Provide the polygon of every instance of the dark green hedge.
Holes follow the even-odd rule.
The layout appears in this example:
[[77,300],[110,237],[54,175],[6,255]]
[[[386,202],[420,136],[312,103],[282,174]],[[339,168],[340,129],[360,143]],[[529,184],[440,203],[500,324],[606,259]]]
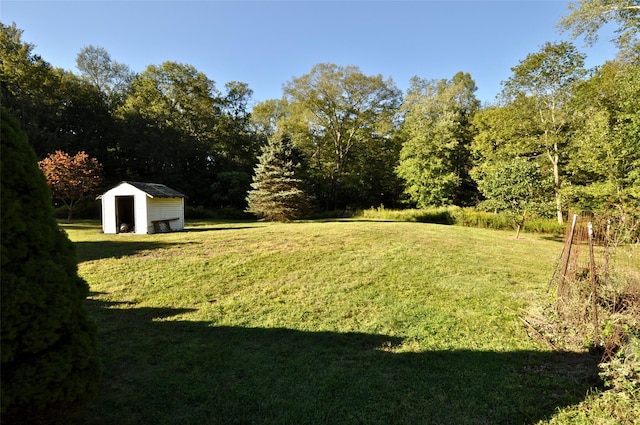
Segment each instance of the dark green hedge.
[[37,159],[17,121],[2,111],[1,128],[1,376],[1,424],[49,422],[53,418],[60,419],[84,406],[96,393],[101,368],[96,353],[96,329],[89,319],[84,302],[88,293],[88,284],[78,276],[75,249],[64,232],[59,229],[53,217],[50,193],[45,180],[37,165]]

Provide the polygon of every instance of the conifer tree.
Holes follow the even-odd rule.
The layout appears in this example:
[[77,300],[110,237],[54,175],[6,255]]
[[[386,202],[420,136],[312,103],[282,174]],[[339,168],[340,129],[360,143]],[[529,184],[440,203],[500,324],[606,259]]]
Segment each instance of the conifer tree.
[[89,319],[84,303],[89,290],[87,283],[78,275],[74,246],[54,220],[50,193],[43,175],[38,168],[37,159],[17,121],[2,109],[1,124],[1,286],[1,372],[2,376],[0,417],[2,424],[36,424],[54,419],[63,422],[67,415],[85,405],[96,392],[100,369],[96,348],[96,329]]
[[301,156],[286,133],[277,133],[269,139],[268,144],[263,147],[251,186],[253,189],[249,191],[247,198],[248,206],[247,211],[265,220],[274,221],[288,221],[302,217],[309,211],[310,202],[303,188],[302,163]]

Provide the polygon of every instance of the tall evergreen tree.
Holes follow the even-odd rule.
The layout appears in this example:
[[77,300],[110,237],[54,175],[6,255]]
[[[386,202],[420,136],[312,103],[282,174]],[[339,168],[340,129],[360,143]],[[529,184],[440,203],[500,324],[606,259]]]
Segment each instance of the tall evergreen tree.
[[247,201],[249,206],[247,211],[255,214],[262,219],[273,221],[288,221],[302,217],[309,211],[310,205],[309,199],[303,189],[302,166],[301,155],[294,146],[289,136],[284,133],[277,133],[269,139],[269,143],[263,148],[258,164],[255,169],[255,174],[251,185],[253,189],[248,194]]
[[1,281],[1,376],[1,424],[22,423],[34,424],[44,419],[61,418],[84,405],[96,392],[100,370],[96,350],[96,331],[87,314],[84,304],[89,289],[87,284],[78,274],[74,248],[64,232],[59,229],[53,217],[50,194],[44,177],[38,168],[36,156],[28,144],[26,134],[20,130],[18,122],[3,109],[1,120]]

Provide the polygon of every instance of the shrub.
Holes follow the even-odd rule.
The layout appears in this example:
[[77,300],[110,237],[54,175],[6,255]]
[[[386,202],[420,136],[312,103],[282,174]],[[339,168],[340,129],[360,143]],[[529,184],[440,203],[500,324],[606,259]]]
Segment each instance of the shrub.
[[37,423],[47,418],[61,418],[84,406],[96,392],[100,369],[96,353],[96,329],[89,320],[84,304],[88,291],[88,284],[78,276],[74,247],[65,234],[58,227],[53,217],[50,193],[43,175],[38,168],[36,158],[17,122],[3,111],[1,139],[1,280],[1,335],[2,341],[1,364],[2,379],[1,396],[1,411],[2,423]]

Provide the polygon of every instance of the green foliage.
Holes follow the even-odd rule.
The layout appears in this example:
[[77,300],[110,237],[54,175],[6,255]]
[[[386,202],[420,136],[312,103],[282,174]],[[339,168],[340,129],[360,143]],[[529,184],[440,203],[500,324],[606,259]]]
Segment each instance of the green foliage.
[[208,206],[215,206],[210,188],[220,172],[243,172],[249,174],[255,164],[261,140],[249,124],[249,108],[252,92],[245,83],[233,82],[225,84],[225,93],[218,93],[213,82],[192,66],[171,62],[149,67],[138,75],[133,75],[126,65],[113,61],[104,48],[89,46],[82,49],[78,55],[79,76],[53,67],[33,52],[34,46],[23,41],[21,29],[3,24],[1,28],[0,103],[19,119],[37,156],[41,159],[58,150],[70,152],[84,151],[104,165],[106,184],[126,180],[160,182],[175,187],[188,194],[192,202]]
[[[627,341],[624,341],[617,353],[608,361],[601,365],[602,371],[600,375],[605,381],[605,385],[616,391],[632,394],[640,401],[640,335],[634,335],[632,331],[626,330]],[[640,332],[639,323],[636,322],[634,331]],[[639,310],[636,306],[636,312]]]
[[626,210],[638,210],[640,205],[640,116],[637,112],[640,108],[640,65],[617,61],[608,63],[597,71],[593,77],[579,86],[575,95],[574,102],[578,120],[576,133],[572,145],[572,150],[567,162],[567,183],[563,190],[563,194],[571,208],[599,212],[610,210],[612,206],[620,207]]
[[573,38],[584,36],[585,42],[589,45],[595,44],[598,39],[598,32],[604,25],[612,23],[617,26],[615,32],[619,35],[612,41],[621,49],[622,53],[637,58],[640,53],[640,41],[637,36],[640,31],[640,7],[637,0],[580,0],[572,2],[569,6],[570,14],[562,18],[558,26],[565,31],[570,31]]
[[81,74],[82,78],[86,80],[97,88],[106,95],[112,108],[122,105],[126,96],[131,83],[134,78],[134,74],[127,65],[112,60],[110,54],[102,47],[90,45],[81,49],[76,58],[76,65]]
[[[101,218],[102,210],[101,201],[93,199],[91,200],[85,200],[75,203],[73,215],[75,219],[93,219],[98,220]],[[58,220],[64,220],[68,221],[68,215],[69,213],[67,205],[58,205],[54,204],[53,216]]]
[[40,420],[61,417],[84,406],[96,392],[100,370],[96,352],[96,329],[87,316],[84,304],[88,291],[87,283],[78,276],[74,248],[64,232],[59,229],[53,217],[50,194],[44,177],[38,169],[36,157],[18,123],[3,110],[2,115],[1,153],[2,239],[1,289],[2,341],[2,388],[1,405],[2,423],[35,423]]
[[[509,213],[499,213],[477,210],[470,208],[461,209],[456,217],[456,224],[471,227],[506,230],[510,229],[517,230],[517,223],[514,222],[513,216]],[[533,233],[561,235],[565,232],[565,224],[560,224],[555,220],[543,217],[532,215],[522,224],[522,231]]]
[[14,116],[18,118],[39,160],[57,150],[72,152],[85,151],[92,157],[105,158],[106,148],[113,139],[113,119],[101,93],[96,88],[72,74],[61,69],[56,69],[33,52],[34,46],[22,40],[22,31],[14,25],[6,26],[0,22],[0,81],[2,85],[0,103]]
[[479,107],[479,102],[472,93],[477,89],[470,75],[459,72],[451,80],[427,81],[414,77],[405,102],[405,116],[402,131],[407,137],[402,146],[396,172],[405,182],[405,191],[411,202],[420,208],[450,204],[463,205],[472,204],[476,200],[475,186],[469,175],[471,164],[471,157],[469,146],[473,137],[471,122],[474,114]]
[[592,390],[584,402],[578,404],[561,410],[553,417],[548,420],[538,422],[536,425],[637,425],[640,414],[640,394],[631,394]]
[[[380,204],[392,185],[385,177],[393,174],[396,150],[392,138],[394,131],[394,119],[401,101],[401,93],[391,79],[384,80],[381,75],[366,76],[357,66],[341,66],[329,63],[316,64],[308,74],[293,79],[284,86],[285,102],[266,104],[261,112],[269,111],[282,118],[277,124],[280,130],[286,130],[306,157],[309,169],[309,177],[314,186],[316,198],[325,205],[326,209],[343,209],[362,199],[370,205]],[[268,128],[267,122],[261,117],[262,126]],[[377,164],[373,167],[369,165],[373,162]]]
[[230,171],[218,173],[216,180],[211,186],[213,201],[214,205],[221,207],[234,207],[238,209],[242,209],[246,208],[246,199],[247,193],[251,187],[251,176],[243,171]]
[[117,143],[124,173],[134,178],[163,183],[178,188],[189,196],[193,202],[202,203],[210,200],[210,187],[212,174],[209,165],[212,159],[218,157],[209,148],[216,135],[215,128],[220,115],[218,93],[213,82],[193,66],[167,61],[157,66],[151,65],[134,79],[125,101],[116,114],[127,136]]
[[269,139],[269,143],[263,148],[263,152],[255,169],[255,175],[247,199],[248,206],[247,211],[252,213],[263,219],[273,221],[288,221],[302,217],[310,211],[310,202],[303,189],[304,185],[301,172],[301,158],[299,152],[295,149],[289,136],[283,133],[277,133]]
[[185,136],[200,140],[210,137],[212,129],[216,122],[216,104],[214,97],[218,94],[213,82],[191,65],[167,61],[158,66],[151,65],[134,79],[130,94],[123,107],[123,113],[135,113],[147,120],[157,122],[160,128],[173,128],[185,133]]
[[556,206],[556,212],[559,224],[563,222],[563,205],[560,191],[562,183],[563,165],[562,159],[566,154],[570,138],[569,129],[574,116],[570,101],[574,88],[586,75],[584,64],[585,55],[579,52],[570,42],[546,43],[538,52],[530,54],[516,66],[512,68],[512,75],[504,84],[502,94],[506,102],[510,103],[521,116],[531,116],[527,121],[534,124],[519,141],[519,152],[515,157],[545,157],[548,170],[545,174],[553,176],[553,193]]
[[478,210],[467,208],[460,211],[457,217],[458,224],[468,227],[472,227],[490,229],[513,229],[513,220],[507,215],[503,213],[498,213]]
[[213,219],[218,218],[216,214],[213,210],[208,209],[201,205],[195,206],[191,206],[189,205],[185,207],[185,218],[192,220]]
[[106,49],[88,45],[77,54],[78,75],[54,67],[34,52],[34,46],[22,40],[22,29],[2,24],[0,28],[0,103],[19,119],[39,160],[57,150],[86,153],[104,165],[106,184],[127,180],[163,182],[188,194],[191,202],[209,208],[245,208],[248,181],[263,143],[278,130],[287,131],[304,156],[308,191],[325,211],[343,211],[380,205],[428,208],[434,205],[476,206],[480,199],[476,181],[471,176],[471,168],[521,158],[539,163],[543,179],[553,178],[554,186],[547,194],[548,202],[555,201],[558,220],[567,208],[600,210],[624,201],[626,208],[636,208],[640,183],[640,73],[637,57],[637,8],[631,0],[587,0],[574,3],[564,26],[592,36],[604,23],[615,23],[625,41],[625,52],[616,60],[601,65],[585,80],[584,56],[569,43],[547,43],[514,66],[497,105],[481,108],[474,96],[475,84],[468,73],[459,72],[449,80],[414,79],[404,99],[392,80],[378,75],[366,75],[356,66],[342,66],[330,63],[317,64],[307,73],[284,84],[283,98],[267,100],[250,108],[252,91],[246,83],[230,81],[218,92],[214,82],[191,65],[169,61],[148,67],[137,76],[125,65],[112,60]]
[[198,206],[185,206],[185,218],[189,220],[204,220],[202,219],[211,220],[215,219],[218,220],[255,220],[255,216],[241,209],[231,207],[219,208],[206,208],[200,205]]
[[346,168],[343,183],[344,193],[348,195],[342,204],[347,208],[367,207],[381,204],[388,205],[398,205],[402,196],[403,184],[401,180],[396,174],[394,169],[395,161],[398,157],[402,141],[400,137],[383,137],[373,136],[363,148],[354,153],[353,159]]
[[562,236],[566,229],[566,223],[558,223],[557,220],[552,219],[545,217],[538,217],[534,216],[527,219],[523,226],[523,230],[529,232],[545,234],[552,234],[558,236]]
[[543,178],[538,164],[517,158],[510,161],[499,162],[477,168],[474,176],[478,182],[479,189],[486,199],[483,203],[485,208],[507,213],[512,219],[519,233],[529,215],[544,212],[543,208],[546,194],[552,186],[550,182],[546,182]]
[[220,100],[221,114],[218,118],[215,130],[215,136],[211,143],[209,151],[215,162],[219,172],[234,172],[251,174],[261,147],[266,142],[266,138],[256,132],[250,120],[253,112],[249,105],[252,99],[253,92],[246,83],[233,81],[225,84],[225,90]]

